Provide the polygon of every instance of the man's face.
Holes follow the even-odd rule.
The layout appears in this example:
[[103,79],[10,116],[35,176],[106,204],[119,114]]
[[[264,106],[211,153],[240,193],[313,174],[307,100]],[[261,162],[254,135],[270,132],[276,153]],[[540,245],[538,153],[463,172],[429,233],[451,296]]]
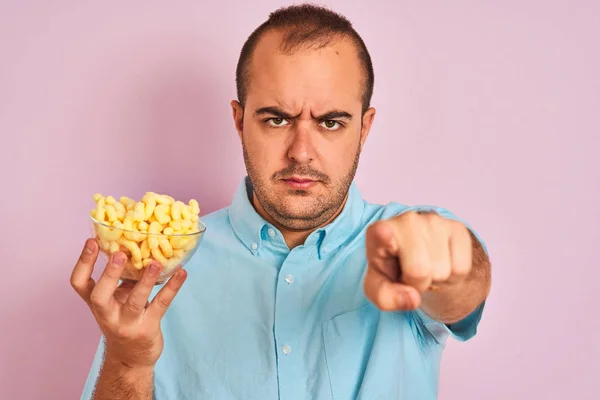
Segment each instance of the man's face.
[[372,123],[375,111],[371,109],[362,117],[362,97],[364,89],[364,77],[354,44],[347,40],[336,40],[326,47],[316,50],[300,50],[289,56],[279,52],[281,33],[269,32],[260,39],[252,58],[250,69],[250,82],[244,111],[236,101],[232,103],[236,127],[242,140],[244,158],[249,178],[260,206],[274,221],[289,230],[303,230],[314,229],[327,223],[342,207],[356,171],[361,150]]

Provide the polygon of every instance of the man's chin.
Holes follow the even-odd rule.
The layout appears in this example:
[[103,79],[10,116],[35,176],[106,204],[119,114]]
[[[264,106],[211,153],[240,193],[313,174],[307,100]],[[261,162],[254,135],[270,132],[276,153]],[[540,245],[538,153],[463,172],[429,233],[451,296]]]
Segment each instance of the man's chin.
[[289,202],[290,201],[302,201],[302,199],[307,199],[316,195],[310,190],[292,189],[287,189],[282,195],[283,198],[287,198]]
[[300,201],[296,201],[293,206],[282,206],[281,204],[275,208],[274,212],[275,211],[280,218],[292,221],[293,220],[310,220],[319,217],[321,213],[315,210],[314,203],[310,202],[303,204],[304,202]]

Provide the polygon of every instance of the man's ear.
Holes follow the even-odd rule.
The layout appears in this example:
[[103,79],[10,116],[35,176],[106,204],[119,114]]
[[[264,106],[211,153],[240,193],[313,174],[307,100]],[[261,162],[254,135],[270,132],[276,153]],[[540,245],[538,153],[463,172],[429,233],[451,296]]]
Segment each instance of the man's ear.
[[363,147],[370,132],[375,116],[376,112],[375,108],[371,107],[363,114],[362,118],[360,140],[360,146],[361,152]]
[[239,101],[235,100],[233,100],[232,102],[231,100],[232,114],[236,130],[240,139],[242,138],[243,128],[244,109],[243,108]]

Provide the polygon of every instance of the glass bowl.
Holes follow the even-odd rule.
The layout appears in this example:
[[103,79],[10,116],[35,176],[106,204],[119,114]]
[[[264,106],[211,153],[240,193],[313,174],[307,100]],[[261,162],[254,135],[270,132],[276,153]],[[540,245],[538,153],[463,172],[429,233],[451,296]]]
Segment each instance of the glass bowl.
[[112,254],[118,251],[122,252],[128,257],[120,280],[135,283],[140,279],[145,269],[153,259],[162,265],[161,273],[157,279],[156,285],[162,285],[189,261],[196,251],[206,231],[206,226],[198,220],[198,231],[192,233],[178,234],[150,233],[123,229],[118,227],[111,226],[109,222],[101,222],[90,216],[90,220],[92,233],[98,244],[101,257],[107,262]]

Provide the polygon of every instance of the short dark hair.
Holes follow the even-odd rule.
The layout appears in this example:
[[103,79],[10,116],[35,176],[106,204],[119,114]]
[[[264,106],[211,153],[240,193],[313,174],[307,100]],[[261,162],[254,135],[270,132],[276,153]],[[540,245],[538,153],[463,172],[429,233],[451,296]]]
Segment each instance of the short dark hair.
[[374,84],[374,72],[371,57],[363,40],[346,17],[323,7],[306,3],[280,8],[270,14],[268,20],[261,24],[248,38],[242,47],[236,70],[236,80],[238,101],[244,106],[246,100],[250,75],[249,69],[251,56],[259,40],[266,31],[282,29],[284,34],[281,46],[281,51],[287,54],[291,54],[300,48],[317,48],[324,47],[336,38],[348,38],[356,45],[359,61],[364,71],[365,86],[362,98],[363,105],[362,109],[363,113],[370,107]]

